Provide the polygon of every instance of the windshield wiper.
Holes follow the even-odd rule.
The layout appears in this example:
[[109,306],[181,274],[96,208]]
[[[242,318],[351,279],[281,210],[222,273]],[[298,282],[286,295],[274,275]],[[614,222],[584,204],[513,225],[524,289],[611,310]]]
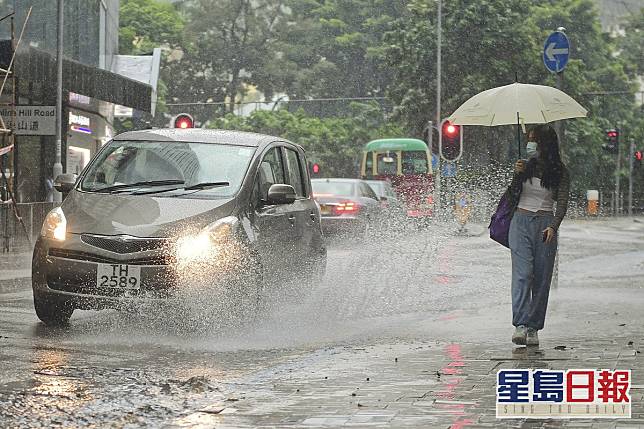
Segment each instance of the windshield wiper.
[[229,182],[204,182],[184,187],[175,187],[164,189],[141,190],[132,192],[133,195],[141,195],[161,193],[176,191],[180,189],[188,191],[197,191],[206,189],[210,189],[216,187],[223,187],[231,185]]
[[195,184],[188,186],[185,187],[184,190],[197,190],[208,189],[218,187],[223,187],[230,186],[230,183],[225,181],[220,181],[222,182],[204,182]]
[[143,181],[127,184],[122,184],[114,185],[92,190],[94,192],[110,192],[122,189],[134,188],[139,187],[153,187],[157,186],[178,185],[186,183],[182,180],[174,179],[167,180],[163,180]]

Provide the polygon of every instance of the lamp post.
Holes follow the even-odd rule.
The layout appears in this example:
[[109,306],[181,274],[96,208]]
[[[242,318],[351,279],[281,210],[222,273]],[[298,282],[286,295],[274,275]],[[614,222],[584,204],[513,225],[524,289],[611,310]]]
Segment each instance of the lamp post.
[[[62,162],[62,102],[63,70],[63,22],[64,0],[58,0],[57,5],[57,49],[56,64],[57,68],[56,89],[56,133],[55,162],[53,168],[53,179],[63,173]],[[54,189],[53,198],[55,202],[62,202],[62,194]]]

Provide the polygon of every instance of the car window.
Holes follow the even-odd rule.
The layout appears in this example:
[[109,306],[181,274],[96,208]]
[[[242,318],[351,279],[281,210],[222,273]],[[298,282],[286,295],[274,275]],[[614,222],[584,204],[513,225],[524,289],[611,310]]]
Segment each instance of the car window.
[[395,152],[389,152],[385,153],[377,153],[377,170],[378,174],[385,175],[396,175],[398,170],[397,161],[399,155]]
[[384,182],[379,181],[375,181],[373,182],[367,182],[368,186],[374,191],[377,196],[380,196],[385,195]]
[[373,177],[373,152],[367,152],[366,156],[365,169],[365,175],[368,179]]
[[313,193],[316,197],[325,196],[354,196],[356,192],[354,182],[329,181],[325,180],[313,180],[311,182]]
[[295,190],[297,197],[305,197],[306,195],[304,186],[304,182],[302,174],[302,168],[301,164],[299,160],[298,153],[294,150],[285,147],[287,169],[288,171],[289,183]]
[[361,195],[365,197],[370,198],[377,200],[378,200],[378,197],[371,187],[367,184],[363,182],[362,181],[359,185],[360,187]]
[[257,191],[261,200],[267,200],[268,192],[271,185],[276,184],[285,184],[284,169],[281,153],[278,147],[274,147],[265,154],[260,164],[257,179]]
[[423,151],[407,151],[403,152],[402,159],[402,164],[403,174],[424,174],[428,173],[428,166],[427,153]]

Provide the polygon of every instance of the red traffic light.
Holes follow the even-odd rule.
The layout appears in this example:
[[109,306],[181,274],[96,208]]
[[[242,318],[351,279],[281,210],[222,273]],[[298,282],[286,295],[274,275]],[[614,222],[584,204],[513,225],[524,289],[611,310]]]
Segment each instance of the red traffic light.
[[635,160],[640,161],[642,161],[643,155],[642,151],[637,151],[634,153],[635,159]]
[[619,134],[617,130],[608,130],[606,133],[608,138],[614,138],[618,137]]
[[314,163],[312,166],[312,171],[314,174],[318,174],[320,171],[320,167],[318,163]]
[[177,115],[174,120],[174,128],[184,129],[193,128],[194,128],[194,122],[192,116],[186,113],[182,113],[182,114]]
[[443,125],[443,135],[450,138],[457,137],[460,132],[460,126],[456,125],[453,124],[447,121],[445,121]]

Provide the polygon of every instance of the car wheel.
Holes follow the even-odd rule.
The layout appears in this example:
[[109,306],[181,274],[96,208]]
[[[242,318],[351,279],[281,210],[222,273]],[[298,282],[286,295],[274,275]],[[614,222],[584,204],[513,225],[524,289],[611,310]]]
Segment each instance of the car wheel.
[[69,302],[63,301],[56,299],[44,299],[34,294],[34,307],[38,318],[44,323],[49,326],[63,326],[68,324],[74,309]]

